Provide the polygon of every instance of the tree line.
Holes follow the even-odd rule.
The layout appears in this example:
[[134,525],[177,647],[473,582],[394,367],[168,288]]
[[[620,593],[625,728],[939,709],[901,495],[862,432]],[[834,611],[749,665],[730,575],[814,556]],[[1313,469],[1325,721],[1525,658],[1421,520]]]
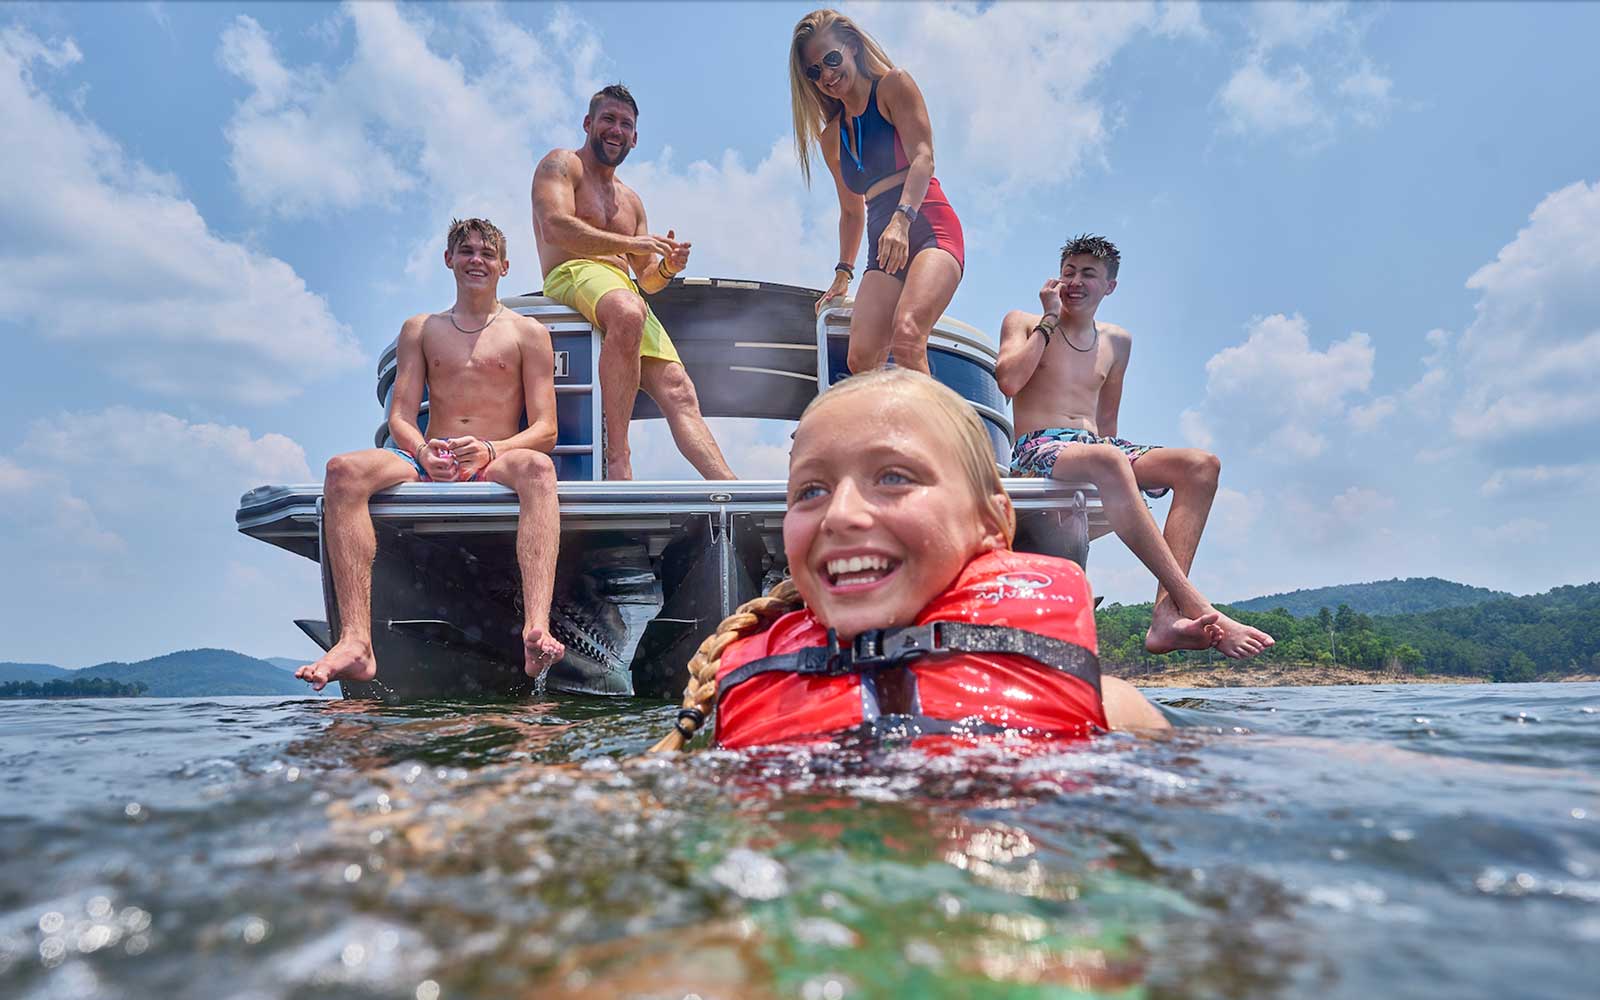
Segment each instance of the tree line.
[[[1557,588],[1545,594],[1492,601],[1472,606],[1390,616],[1363,615],[1344,604],[1299,618],[1282,609],[1252,612],[1219,606],[1233,617],[1273,634],[1277,644],[1251,662],[1305,665],[1336,665],[1368,670],[1397,669],[1423,676],[1432,674],[1483,677],[1499,681],[1522,681],[1584,673],[1600,673],[1600,583]],[[1110,605],[1096,612],[1102,663],[1110,669],[1147,669],[1208,662],[1207,651],[1185,651],[1155,657],[1142,648],[1152,605]],[[1214,652],[1209,659],[1214,667],[1230,663]]]
[[141,682],[125,683],[101,677],[86,678],[54,679],[41,682],[33,681],[17,681],[0,683],[0,699],[35,699],[101,697],[133,697],[141,695],[147,690],[147,686]]

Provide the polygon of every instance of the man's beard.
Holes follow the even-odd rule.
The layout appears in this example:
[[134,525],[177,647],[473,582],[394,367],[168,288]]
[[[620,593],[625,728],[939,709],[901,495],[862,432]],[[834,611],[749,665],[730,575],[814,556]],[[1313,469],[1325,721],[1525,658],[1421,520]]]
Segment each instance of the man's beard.
[[619,166],[626,158],[631,150],[625,142],[619,152],[613,160],[607,151],[603,140],[599,138],[593,138],[590,145],[591,151],[601,164],[613,168]]

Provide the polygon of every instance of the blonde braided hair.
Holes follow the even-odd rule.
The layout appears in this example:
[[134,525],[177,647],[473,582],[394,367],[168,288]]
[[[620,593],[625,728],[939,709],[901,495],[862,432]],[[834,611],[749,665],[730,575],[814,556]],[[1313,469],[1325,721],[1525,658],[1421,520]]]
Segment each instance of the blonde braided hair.
[[[688,664],[690,678],[685,690],[680,717],[675,728],[651,748],[651,752],[680,750],[691,739],[709,713],[716,697],[716,677],[723,651],[737,640],[766,630],[781,616],[804,606],[795,584],[787,577],[764,595],[745,602],[720,623],[718,629],[702,642]],[[697,717],[688,717],[692,711]]]

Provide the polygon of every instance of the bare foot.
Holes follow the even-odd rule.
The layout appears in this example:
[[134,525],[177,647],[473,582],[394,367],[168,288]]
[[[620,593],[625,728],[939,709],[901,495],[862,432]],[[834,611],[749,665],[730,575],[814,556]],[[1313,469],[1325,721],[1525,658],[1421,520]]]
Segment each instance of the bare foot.
[[1220,616],[1217,623],[1221,630],[1221,636],[1216,645],[1218,650],[1230,658],[1241,659],[1250,658],[1275,645],[1275,641],[1269,634],[1225,616]]
[[1214,610],[1194,618],[1183,618],[1172,600],[1165,600],[1155,606],[1151,625],[1146,634],[1145,647],[1151,654],[1162,654],[1182,649],[1205,649],[1215,645],[1219,637],[1218,625],[1222,615]]
[[525,660],[525,671],[528,676],[538,678],[547,671],[564,656],[565,646],[544,628],[529,626],[524,630]]
[[341,640],[314,663],[303,666],[296,670],[295,676],[310,683],[314,690],[321,691],[329,682],[346,680],[357,681],[369,681],[375,677],[377,665],[369,643],[352,640]]

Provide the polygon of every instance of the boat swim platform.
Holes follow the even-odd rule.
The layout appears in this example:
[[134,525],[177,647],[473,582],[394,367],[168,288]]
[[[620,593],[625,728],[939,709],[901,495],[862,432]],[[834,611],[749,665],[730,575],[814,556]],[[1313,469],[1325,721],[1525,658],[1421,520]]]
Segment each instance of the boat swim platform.
[[[603,421],[598,390],[599,337],[580,314],[540,294],[503,298],[506,307],[538,319],[550,330],[555,354],[558,437],[554,450],[561,529],[551,627],[569,653],[547,676],[550,690],[676,698],[687,680],[687,658],[725,616],[781,578],[786,568],[781,535],[787,484],[777,480],[603,480]],[[373,642],[381,677],[373,682],[340,682],[346,697],[527,696],[534,686],[522,671],[520,572],[513,553],[519,506],[513,490],[490,483],[407,483],[374,495],[369,505],[379,545],[373,568]],[[794,420],[822,388],[846,376],[850,302],[816,312],[817,290],[763,282],[681,277],[647,300],[674,340],[706,416]],[[323,559],[322,486],[314,483],[260,486],[242,496],[236,515],[238,531],[322,564],[325,619],[296,622],[325,649],[341,630],[331,575]],[[1018,519],[1017,548],[1086,562],[1090,540],[1110,531],[1093,485],[1006,478]],[[982,418],[1002,473],[1013,439],[1008,403],[994,380],[995,351],[981,331],[945,316],[928,338],[932,374],[967,399]],[[386,413],[392,402],[397,360],[392,342],[377,363],[377,396]],[[632,419],[659,418],[655,404],[641,392]],[[379,448],[390,443],[386,418],[371,439]],[[425,397],[418,420],[425,434],[428,405]]]

